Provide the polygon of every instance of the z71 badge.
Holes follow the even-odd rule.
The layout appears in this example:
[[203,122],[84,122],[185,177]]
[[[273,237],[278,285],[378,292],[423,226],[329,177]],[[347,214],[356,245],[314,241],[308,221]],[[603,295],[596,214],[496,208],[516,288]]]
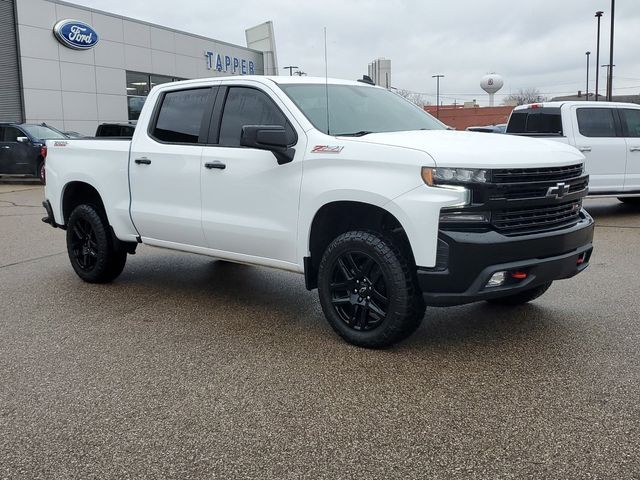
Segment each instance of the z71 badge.
[[338,154],[343,150],[344,146],[319,145],[315,145],[311,151],[311,153],[327,153]]

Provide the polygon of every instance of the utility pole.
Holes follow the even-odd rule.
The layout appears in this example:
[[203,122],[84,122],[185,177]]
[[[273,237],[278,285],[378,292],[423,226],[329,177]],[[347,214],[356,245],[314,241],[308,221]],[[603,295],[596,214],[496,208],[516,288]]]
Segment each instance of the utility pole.
[[436,74],[438,75],[432,75],[432,78],[436,78],[437,82],[437,93],[436,118],[440,119],[439,118],[440,100],[440,98],[439,100],[440,90],[439,86],[440,84],[440,78],[444,78],[444,75],[440,74]]
[[606,96],[605,94],[606,101],[609,101],[609,95],[608,93],[610,89],[610,85],[611,75],[610,76],[611,69],[611,65],[607,64],[603,65],[601,65],[602,68],[606,67],[607,69],[607,73]]
[[610,40],[610,54],[608,76],[608,83],[607,100],[612,102],[613,84],[613,80],[614,60],[613,56],[614,50],[614,20],[615,4],[615,0],[611,0],[611,17]]
[[586,57],[587,66],[586,71],[586,101],[590,100],[589,99],[588,97],[589,93],[589,69],[590,67],[589,60],[591,52],[589,51],[588,51],[585,53]]
[[286,70],[288,69],[290,73],[290,76],[293,76],[293,70],[300,68],[297,66],[287,66],[282,68]]
[[597,40],[596,63],[596,69],[595,76],[596,74],[595,83],[595,101],[598,101],[599,86],[599,82],[600,48],[600,28],[601,18],[604,12],[602,11],[597,11],[594,16],[597,17]]

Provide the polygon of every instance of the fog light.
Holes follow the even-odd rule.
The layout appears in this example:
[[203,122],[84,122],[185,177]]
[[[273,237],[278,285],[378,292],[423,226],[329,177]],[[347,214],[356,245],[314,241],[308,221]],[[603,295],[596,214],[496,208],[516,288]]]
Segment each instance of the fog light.
[[486,287],[496,287],[501,286],[506,282],[507,276],[507,272],[505,271],[500,271],[495,273],[494,273],[489,280],[486,285]]

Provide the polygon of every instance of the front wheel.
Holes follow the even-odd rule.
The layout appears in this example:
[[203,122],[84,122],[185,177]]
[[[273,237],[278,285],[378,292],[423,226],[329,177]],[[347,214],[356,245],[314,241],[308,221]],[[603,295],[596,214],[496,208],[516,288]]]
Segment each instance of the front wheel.
[[487,300],[488,303],[510,306],[515,306],[530,302],[544,294],[551,286],[552,282],[548,282],[539,286],[508,296]]
[[105,283],[110,282],[120,275],[125,266],[127,254],[125,250],[116,247],[113,239],[109,231],[109,227],[105,217],[92,205],[83,204],[76,207],[72,212],[68,222],[66,236],[68,253],[72,267],[78,276],[83,280],[90,283]]
[[361,231],[351,231],[338,236],[327,248],[319,265],[318,282],[320,302],[324,313],[330,325],[346,341],[355,345],[368,348],[385,348],[404,339],[417,329],[423,319],[425,308],[421,295],[415,284],[412,266],[403,253],[388,239],[376,233]]

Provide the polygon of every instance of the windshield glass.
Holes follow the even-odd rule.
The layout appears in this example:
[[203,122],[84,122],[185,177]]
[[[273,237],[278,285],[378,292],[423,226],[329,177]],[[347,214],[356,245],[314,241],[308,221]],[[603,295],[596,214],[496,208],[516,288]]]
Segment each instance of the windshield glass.
[[[346,85],[324,84],[281,84],[280,88],[286,93],[308,119],[318,130],[331,135],[365,135],[369,133],[420,130],[442,130],[446,128],[422,109],[396,94],[384,89],[365,86]],[[327,89],[329,108],[329,128],[327,124]]]
[[40,140],[59,139],[68,138],[68,136],[61,132],[51,127],[39,125],[20,125],[32,138]]

